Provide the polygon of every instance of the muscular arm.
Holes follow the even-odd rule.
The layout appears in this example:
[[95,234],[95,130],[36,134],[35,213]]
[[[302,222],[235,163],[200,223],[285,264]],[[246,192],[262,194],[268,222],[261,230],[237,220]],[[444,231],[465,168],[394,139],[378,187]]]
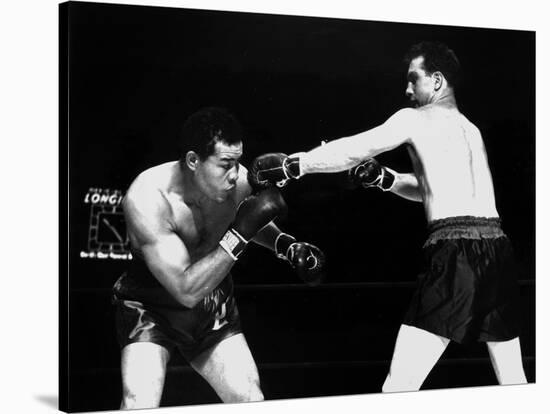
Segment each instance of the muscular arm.
[[146,263],[149,269],[158,280],[177,301],[186,307],[193,307],[217,286],[225,277],[235,262],[219,245],[200,259],[192,261],[185,243],[174,231],[166,218],[168,206],[164,205],[160,198],[150,197],[140,197],[139,200],[126,199],[124,203],[124,209],[129,232],[132,244],[142,252]]
[[415,127],[417,115],[414,109],[404,109],[397,112],[382,125],[356,135],[335,140],[308,152],[299,154],[300,162],[300,174],[340,172],[351,168],[364,160],[375,156],[380,153],[390,150],[408,141],[411,135],[411,129]]

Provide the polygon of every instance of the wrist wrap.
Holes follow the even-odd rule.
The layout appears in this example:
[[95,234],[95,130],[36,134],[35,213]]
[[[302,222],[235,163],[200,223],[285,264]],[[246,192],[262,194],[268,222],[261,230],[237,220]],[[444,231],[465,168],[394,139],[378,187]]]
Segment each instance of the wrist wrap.
[[235,262],[238,258],[238,257],[245,249],[248,243],[235,229],[229,228],[222,238],[219,243],[222,248],[229,254]]
[[277,237],[275,241],[275,253],[278,258],[285,260],[289,260],[288,254],[291,247],[296,241],[296,239],[290,235],[281,232]]

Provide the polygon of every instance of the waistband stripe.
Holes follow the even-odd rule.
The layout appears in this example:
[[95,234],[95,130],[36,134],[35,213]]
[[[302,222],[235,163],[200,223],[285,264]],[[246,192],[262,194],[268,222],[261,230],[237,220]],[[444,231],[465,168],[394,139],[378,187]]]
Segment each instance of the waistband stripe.
[[429,224],[428,229],[429,236],[424,245],[425,246],[435,243],[440,240],[457,239],[493,239],[501,237],[505,237],[505,233],[501,230],[501,220],[498,218],[490,218],[467,216],[462,216],[458,217],[452,217],[433,221]]

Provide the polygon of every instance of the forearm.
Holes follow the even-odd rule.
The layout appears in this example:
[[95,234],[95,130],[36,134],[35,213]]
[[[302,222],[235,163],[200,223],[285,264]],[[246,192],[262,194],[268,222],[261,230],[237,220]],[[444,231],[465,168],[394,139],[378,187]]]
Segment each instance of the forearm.
[[235,219],[214,249],[199,260],[195,261],[186,270],[182,282],[187,293],[192,300],[200,300],[217,286],[227,274],[236,260],[245,249],[249,241],[256,238],[257,242],[273,249],[275,239],[280,232],[272,222],[275,218],[285,213],[286,205],[278,189],[271,188],[263,191],[254,196],[247,197],[239,205]]
[[360,163],[364,159],[376,155],[374,149],[365,148],[364,142],[360,147],[358,136],[341,138],[304,153],[294,154],[300,158],[300,175],[304,175],[314,173],[331,173],[345,171]]
[[180,295],[179,301],[188,307],[193,307],[217,287],[228,274],[236,261],[218,244],[212,251],[190,265],[181,273],[179,277],[178,291]]
[[306,242],[298,242],[292,235],[282,232],[272,221],[262,229],[256,236],[253,241],[273,251],[279,259],[287,261],[297,273],[300,279],[309,286],[315,286],[321,283],[324,274],[322,270],[325,262],[325,257],[322,251],[315,246]]
[[390,191],[395,194],[401,197],[412,201],[421,202],[423,201],[422,197],[422,193],[417,179],[415,175],[411,173],[398,173],[386,167],[385,168],[395,175],[395,181]]
[[352,136],[337,139],[326,144],[318,147],[306,153],[299,154],[300,160],[300,175],[315,173],[328,173],[345,171],[353,167],[366,159],[371,158],[379,154],[390,150],[406,141],[403,134],[393,128],[390,124],[386,123],[379,126]]
[[271,222],[259,231],[256,236],[252,239],[255,243],[273,251],[275,250],[275,242],[281,231],[273,222]]

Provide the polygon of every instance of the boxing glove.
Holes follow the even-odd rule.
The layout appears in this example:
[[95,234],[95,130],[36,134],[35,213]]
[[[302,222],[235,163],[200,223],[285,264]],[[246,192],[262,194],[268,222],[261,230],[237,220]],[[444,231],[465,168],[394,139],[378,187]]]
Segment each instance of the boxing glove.
[[285,154],[281,153],[268,153],[255,158],[248,172],[248,181],[254,190],[258,190],[266,188],[270,186],[276,185],[280,187],[284,186],[288,180],[300,178],[299,157],[289,157]]
[[317,286],[322,282],[324,275],[325,255],[319,248],[311,244],[304,242],[297,242],[295,238],[285,233],[281,233],[277,238],[275,244],[275,251],[278,257],[288,262],[293,268],[302,281],[309,286]]
[[395,181],[395,175],[387,169],[379,164],[374,158],[370,158],[349,170],[348,173],[348,177],[353,184],[357,186],[362,186],[366,188],[371,187],[377,187],[385,191],[390,191],[392,188]]
[[235,261],[245,248],[249,240],[253,238],[262,228],[277,217],[284,216],[287,209],[286,204],[279,191],[275,188],[269,188],[255,195],[249,196],[240,203],[233,223],[224,235],[219,243],[230,255]]

